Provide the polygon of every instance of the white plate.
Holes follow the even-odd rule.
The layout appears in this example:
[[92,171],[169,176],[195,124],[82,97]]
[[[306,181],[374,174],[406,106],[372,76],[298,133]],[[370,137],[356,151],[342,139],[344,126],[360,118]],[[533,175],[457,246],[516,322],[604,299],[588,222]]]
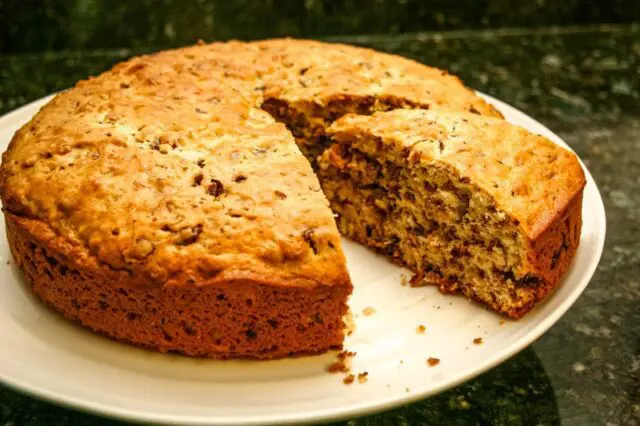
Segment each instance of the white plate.
[[[564,281],[549,299],[522,320],[501,325],[499,317],[460,297],[441,295],[435,287],[412,288],[400,285],[403,270],[355,243],[343,241],[355,290],[350,305],[356,314],[356,330],[345,346],[358,354],[353,361],[353,373],[368,371],[368,383],[345,385],[340,375],[326,373],[326,366],[333,361],[336,354],[267,362],[198,360],[149,352],[111,341],[72,324],[45,307],[35,299],[15,266],[4,266],[10,257],[3,226],[0,236],[0,380],[16,388],[55,402],[111,416],[134,420],[182,424],[251,424],[307,422],[351,417],[390,408],[435,394],[471,378],[498,364],[530,344],[556,322],[575,301],[587,285],[601,256],[605,237],[605,213],[600,193],[586,168],[587,183],[584,195],[582,236],[576,259]],[[44,98],[0,118],[0,150],[4,151],[13,133],[51,98]],[[504,103],[487,97],[509,120],[566,146],[560,138],[536,121]],[[435,367],[426,366],[427,357],[437,357],[442,361]],[[361,312],[366,307],[374,307],[377,313],[365,317]],[[426,325],[426,334],[415,333],[419,324]],[[483,345],[472,344],[475,337],[483,337]]]

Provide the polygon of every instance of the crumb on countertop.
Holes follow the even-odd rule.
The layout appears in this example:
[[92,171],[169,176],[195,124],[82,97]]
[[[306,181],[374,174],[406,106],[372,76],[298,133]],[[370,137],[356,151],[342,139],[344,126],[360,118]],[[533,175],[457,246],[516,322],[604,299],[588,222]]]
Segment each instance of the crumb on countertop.
[[366,372],[360,373],[358,374],[357,379],[358,377],[358,382],[362,384],[362,383],[366,383],[368,379],[368,375],[369,373],[365,371]]
[[355,376],[352,374],[350,374],[344,378],[343,381],[344,384],[348,385],[353,383],[355,379]]
[[477,345],[478,345],[483,343],[483,339],[480,337],[478,337],[473,340],[473,343]]
[[503,325],[507,322],[503,319],[502,319],[499,321],[499,325]]
[[407,275],[403,274],[401,276],[401,286],[407,286],[408,282],[408,278]]
[[362,312],[364,314],[362,315],[368,316],[372,315],[376,312],[375,308],[371,307],[365,307]]
[[426,327],[422,324],[417,327],[416,332],[419,334],[424,334],[426,330]]

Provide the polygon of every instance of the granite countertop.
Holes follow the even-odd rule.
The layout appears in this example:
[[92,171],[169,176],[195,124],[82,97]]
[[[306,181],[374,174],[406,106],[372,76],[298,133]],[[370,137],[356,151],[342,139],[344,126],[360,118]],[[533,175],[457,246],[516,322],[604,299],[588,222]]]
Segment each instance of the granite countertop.
[[[443,424],[462,425],[490,424],[521,425],[640,425],[640,192],[637,188],[640,184],[640,25],[554,28],[529,30],[485,30],[385,36],[347,36],[340,40],[408,56],[428,64],[446,68],[462,77],[468,85],[510,103],[536,118],[556,132],[579,154],[592,173],[601,191],[606,206],[608,231],[605,249],[599,268],[585,293],[562,319],[535,343],[511,359],[476,379],[438,396],[381,414],[348,421],[349,425]],[[78,79],[104,70],[116,62],[142,51],[120,50],[85,50],[55,53],[0,55],[0,112],[5,113],[37,98],[69,86]],[[69,410],[36,400],[0,385],[0,423],[4,425],[107,425],[119,422]]]

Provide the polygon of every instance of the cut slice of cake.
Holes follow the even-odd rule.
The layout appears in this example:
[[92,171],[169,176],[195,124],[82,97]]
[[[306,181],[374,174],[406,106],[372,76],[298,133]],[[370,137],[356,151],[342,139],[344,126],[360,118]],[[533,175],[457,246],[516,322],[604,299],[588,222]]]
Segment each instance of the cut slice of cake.
[[529,311],[553,289],[568,268],[577,248],[580,239],[582,193],[585,182],[584,174],[575,155],[546,139],[500,119],[441,110],[398,110],[366,116],[347,115],[328,128],[334,143],[321,157],[319,175],[325,192],[338,216],[338,227],[343,234],[374,248],[414,271],[413,285],[435,283],[445,292],[459,292],[513,318],[519,318]]

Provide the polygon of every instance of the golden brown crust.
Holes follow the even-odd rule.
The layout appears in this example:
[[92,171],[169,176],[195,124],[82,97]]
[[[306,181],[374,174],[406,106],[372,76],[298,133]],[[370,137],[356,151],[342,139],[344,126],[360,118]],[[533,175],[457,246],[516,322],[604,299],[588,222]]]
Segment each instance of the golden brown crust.
[[[2,171],[4,207],[14,213],[43,220],[72,242],[86,247],[86,255],[93,256],[111,268],[123,270],[163,286],[190,280],[198,282],[218,273],[244,271],[272,277],[277,281],[295,283],[298,277],[329,285],[345,282],[346,272],[338,234],[317,180],[308,164],[282,126],[269,122],[269,116],[259,118],[266,121],[265,128],[248,128],[236,123],[224,123],[232,129],[212,129],[212,124],[196,138],[188,129],[183,140],[174,133],[154,130],[142,135],[150,125],[133,135],[117,135],[118,124],[102,126],[79,117],[67,125],[82,135],[61,136],[57,130],[49,131],[48,126],[57,126],[69,112],[62,106],[36,118],[34,135],[30,130],[16,135],[14,147],[5,153]],[[145,120],[161,128],[163,119],[145,115],[133,103],[106,108],[122,116],[132,128],[139,129]],[[163,153],[163,138],[178,138],[177,147]],[[207,141],[205,132],[225,132]],[[176,103],[172,107],[174,111],[187,106]],[[282,132],[280,137],[270,135],[269,131]],[[304,234],[312,235],[313,248]],[[40,124],[46,118],[54,123]],[[247,140],[236,144],[234,138]]]
[[540,277],[541,281],[540,285],[530,288],[534,294],[533,301],[530,306],[524,306],[519,312],[514,312],[511,316],[519,318],[531,309],[539,301],[544,299],[560,281],[570,267],[579,246],[582,224],[582,206],[583,190],[581,189],[561,212],[560,210],[550,225],[533,240],[528,241],[526,265],[523,269],[529,271],[532,276]]
[[423,65],[409,59],[364,48],[341,44],[330,44],[305,40],[277,39],[254,43],[267,56],[276,56],[279,68],[270,76],[263,76],[266,99],[275,98],[293,107],[309,104],[324,107],[347,98],[354,99],[374,99],[392,104],[426,108],[444,105],[452,109],[490,116],[503,117],[496,109],[463,85],[459,78],[443,70]]

